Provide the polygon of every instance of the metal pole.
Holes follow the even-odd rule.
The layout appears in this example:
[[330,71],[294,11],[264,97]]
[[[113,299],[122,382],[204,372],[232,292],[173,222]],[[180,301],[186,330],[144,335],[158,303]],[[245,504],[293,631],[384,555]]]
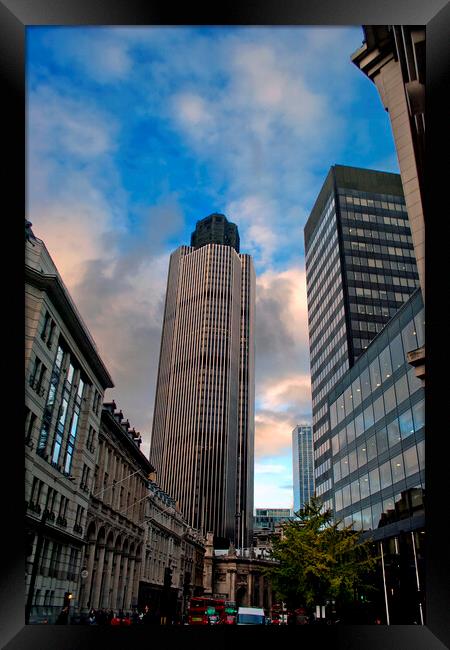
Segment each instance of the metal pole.
[[381,540],[380,543],[381,555],[382,565],[383,583],[384,587],[385,603],[386,613],[387,625],[390,625],[389,611],[388,602],[387,591],[385,575],[384,557],[383,550],[383,546]]
[[411,535],[412,539],[414,556],[415,564],[416,579],[417,585],[417,589],[419,596],[419,609],[420,615],[421,625],[424,625],[422,606],[422,604],[420,600],[420,586],[418,570],[417,558],[416,551],[414,535],[414,531],[411,531]]

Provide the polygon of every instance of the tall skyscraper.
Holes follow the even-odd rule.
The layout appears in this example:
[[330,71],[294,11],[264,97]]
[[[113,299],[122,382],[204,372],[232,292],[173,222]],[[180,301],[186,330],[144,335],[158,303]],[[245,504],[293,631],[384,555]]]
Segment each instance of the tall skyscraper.
[[150,458],[158,474],[158,484],[179,502],[180,508],[190,525],[205,532],[214,531],[216,546],[228,545],[230,541],[239,546],[248,545],[253,525],[254,392],[254,325],[255,275],[251,256],[240,253],[237,227],[220,214],[213,214],[197,222],[190,246],[181,246],[171,255],[168,278],[156,393]]
[[313,446],[313,431],[311,425],[302,424],[296,426],[292,432],[293,470],[294,511],[294,513],[298,512],[310,499],[314,493],[314,469]]
[[396,174],[337,165],[331,168],[317,199],[305,227],[305,248],[311,372],[314,451],[315,467],[322,466],[330,457],[330,447],[327,396],[334,385],[355,362],[372,340],[418,286],[418,275],[400,175]]

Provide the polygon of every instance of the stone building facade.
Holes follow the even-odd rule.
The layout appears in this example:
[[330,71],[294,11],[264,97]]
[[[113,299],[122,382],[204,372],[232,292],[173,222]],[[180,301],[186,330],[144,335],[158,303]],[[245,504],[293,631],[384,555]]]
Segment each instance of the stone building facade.
[[205,542],[200,533],[188,525],[179,509],[177,502],[161,489],[155,481],[149,481],[150,496],[146,503],[145,518],[145,559],[143,564],[139,589],[139,605],[141,609],[148,606],[165,622],[182,617],[186,610],[189,598],[193,595],[200,595],[203,590],[203,560],[205,552]]
[[100,411],[105,389],[114,385],[88,330],[77,310],[43,242],[34,236],[29,223],[25,244],[25,513],[26,549],[26,622],[54,621],[69,593],[74,604],[79,601],[80,575],[90,491],[89,478],[94,474],[96,445],[100,426]]
[[86,548],[84,556],[80,602],[81,612],[99,608],[129,611],[138,604],[138,594],[144,548],[144,517],[148,492],[148,480],[153,468],[139,448],[141,441],[140,434],[130,427],[129,421],[124,419],[122,411],[117,411],[115,401],[103,404],[96,463],[86,529]]
[[244,549],[238,553],[233,545],[226,551],[214,550],[213,545],[213,534],[208,532],[207,537],[204,564],[204,594],[235,602],[236,606],[261,607],[269,612],[275,600],[270,583],[263,570],[273,566],[273,561],[264,557],[264,553],[259,553],[253,549]]

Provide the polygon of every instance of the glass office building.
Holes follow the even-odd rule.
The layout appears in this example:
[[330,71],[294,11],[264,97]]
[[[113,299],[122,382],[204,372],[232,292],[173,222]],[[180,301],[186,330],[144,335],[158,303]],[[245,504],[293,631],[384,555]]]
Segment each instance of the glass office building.
[[424,585],[425,517],[425,402],[424,387],[406,358],[408,352],[424,344],[424,311],[421,293],[418,289],[385,327],[328,395],[331,454],[331,469],[318,480],[318,488],[331,503],[340,527],[349,525],[378,544],[377,552],[383,560],[379,567],[380,595],[385,585],[384,598],[380,596],[379,611],[385,611],[384,622],[403,624],[425,623]]
[[[305,249],[311,373],[314,451],[314,462],[324,470],[322,477],[326,475],[327,462],[331,457],[328,406],[328,393],[354,364],[370,343],[418,286],[418,275],[400,175],[396,174],[337,165],[331,168],[305,226]],[[316,475],[316,489],[320,490],[320,480]]]
[[[424,464],[425,431],[424,408],[424,389],[413,368],[406,362],[406,353],[424,343],[424,315],[421,294],[418,290],[386,327],[372,342],[368,349],[357,361],[353,367],[335,386],[328,396],[332,466],[329,474],[335,515],[346,525],[353,523],[355,530],[372,531],[386,527],[391,532],[397,530],[401,520],[401,528],[409,530],[423,525],[423,498],[425,485]],[[386,531],[380,531],[374,538],[386,536]]]
[[294,513],[298,512],[310,499],[314,494],[314,469],[313,446],[312,426],[303,424],[296,426],[292,432],[293,473]]

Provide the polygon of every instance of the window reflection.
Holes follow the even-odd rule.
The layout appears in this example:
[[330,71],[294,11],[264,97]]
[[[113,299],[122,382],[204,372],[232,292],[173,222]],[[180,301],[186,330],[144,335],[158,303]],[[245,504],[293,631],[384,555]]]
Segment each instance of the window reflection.
[[403,350],[403,346],[400,333],[389,344],[391,355],[392,363],[392,367],[393,371],[401,367],[405,364],[405,354]]
[[398,454],[395,458],[391,459],[391,463],[392,477],[393,483],[402,480],[405,476],[403,462],[403,458],[402,454]]
[[361,386],[362,398],[363,400],[370,396],[371,394],[371,387],[370,380],[369,371],[370,370],[366,369],[361,373]]
[[383,381],[390,377],[392,374],[392,367],[390,354],[389,345],[382,350],[379,357],[381,376]]
[[384,398],[385,410],[386,414],[393,410],[396,406],[396,401],[395,390],[394,386],[389,387],[384,393]]
[[425,425],[425,402],[422,398],[422,400],[413,406],[412,409],[414,424],[414,428],[416,432]]
[[378,453],[380,455],[385,451],[388,449],[387,431],[386,427],[383,427],[377,431],[376,434]]
[[373,407],[370,403],[364,411],[364,429],[366,430],[374,424],[374,418]]
[[369,496],[370,492],[369,485],[369,475],[366,473],[360,477],[360,485],[361,499],[363,499]]
[[372,470],[369,473],[370,494],[374,494],[380,491],[381,487],[380,481],[379,468],[377,467]]
[[403,440],[409,436],[414,433],[414,428],[411,409],[407,409],[404,413],[399,416],[400,433]]
[[388,487],[393,484],[392,483],[391,468],[390,461],[388,461],[383,464],[379,467],[380,473],[380,481],[381,489]]
[[403,452],[403,456],[405,469],[405,473],[407,477],[413,475],[419,471],[419,465],[416,447],[416,445],[414,445]]
[[401,440],[399,421],[396,417],[395,419],[387,424],[387,428],[389,447],[393,447],[396,444]]
[[407,324],[404,328],[401,333],[404,349],[406,353],[419,347],[418,345],[416,332],[415,328],[414,321]]
[[368,439],[367,444],[367,460],[369,461],[376,457],[377,455],[377,448],[376,439],[375,435],[373,435]]
[[378,357],[370,364],[369,369],[371,384],[373,391],[375,391],[377,387],[381,386],[381,376],[379,363]]
[[349,444],[354,440],[356,436],[355,431],[355,424],[354,420],[351,420],[347,426],[346,428],[347,434],[347,444]]
[[360,378],[358,377],[353,381],[352,386],[352,392],[353,406],[354,408],[360,404],[361,402],[361,391]]
[[358,466],[361,467],[367,464],[367,449],[365,444],[363,444],[358,446],[357,451]]
[[409,397],[409,392],[408,387],[407,378],[406,374],[401,377],[395,382],[395,389],[397,402],[399,405],[405,400]]

